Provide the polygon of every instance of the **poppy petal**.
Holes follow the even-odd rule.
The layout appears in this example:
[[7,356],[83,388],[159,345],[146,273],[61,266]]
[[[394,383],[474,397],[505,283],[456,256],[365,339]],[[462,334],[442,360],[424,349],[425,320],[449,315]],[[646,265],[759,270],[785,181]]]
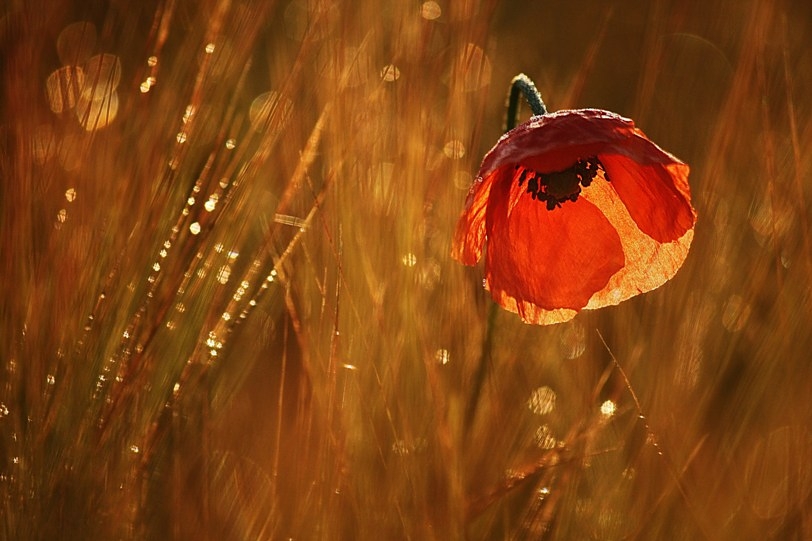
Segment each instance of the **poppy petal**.
[[513,168],[504,168],[490,176],[499,179],[492,185],[487,212],[488,247],[486,257],[486,283],[495,301],[507,309],[518,313],[526,323],[549,324],[570,319],[590,302],[595,293],[604,289],[614,275],[623,268],[625,262],[621,240],[614,227],[595,204],[583,198],[570,202],[553,211],[548,211],[544,204],[531,198],[515,181],[505,182],[504,177],[513,178]]
[[464,210],[457,223],[456,229],[452,244],[452,258],[466,265],[475,265],[482,255],[486,232],[485,216],[492,185],[497,175],[491,175],[484,179],[480,177],[475,180],[468,193]]
[[606,286],[594,294],[586,306],[587,310],[617,304],[638,294],[656,289],[674,276],[686,259],[693,237],[693,227],[689,228],[677,239],[671,242],[659,242],[640,228],[627,206],[615,190],[614,181],[610,182],[594,182],[587,188],[583,190],[582,197],[596,206],[616,230],[622,243],[622,250],[625,256],[625,265],[621,270],[611,277]]
[[579,158],[605,153],[626,153],[647,160],[661,161],[661,155],[648,155],[644,147],[648,145],[657,148],[636,129],[632,121],[612,112],[596,109],[562,110],[534,117],[503,135],[497,143],[484,157],[479,173],[483,178],[502,166],[520,163],[539,172],[559,171],[570,167]]
[[598,156],[603,164],[614,188],[627,208],[633,220],[643,232],[660,242],[669,242],[679,239],[694,225],[695,215],[690,203],[690,198],[687,181],[689,167],[682,163],[658,164],[644,165],[622,155],[602,155]]

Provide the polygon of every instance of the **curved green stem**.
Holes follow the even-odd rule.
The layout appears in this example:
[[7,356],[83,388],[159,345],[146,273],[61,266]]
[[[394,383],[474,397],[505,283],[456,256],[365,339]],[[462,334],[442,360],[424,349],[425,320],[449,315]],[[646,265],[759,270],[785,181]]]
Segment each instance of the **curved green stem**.
[[475,374],[472,383],[472,388],[465,414],[464,423],[464,437],[467,439],[473,426],[484,383],[487,377],[489,366],[492,360],[492,350],[494,334],[495,322],[499,307],[495,302],[491,302],[489,307],[484,338],[481,353]]
[[519,94],[522,93],[525,99],[530,106],[534,115],[542,115],[547,113],[546,107],[539,92],[531,79],[522,73],[513,78],[511,85],[509,96],[506,125],[506,131],[513,129],[516,125],[516,121],[519,105]]
[[[477,368],[472,381],[473,386],[465,414],[464,423],[464,437],[467,439],[473,426],[484,383],[487,378],[488,369],[492,359],[492,352],[494,336],[495,321],[499,309],[497,303],[491,303],[489,309],[482,349]],[[521,93],[531,108],[534,115],[541,115],[546,114],[547,110],[540,94],[532,80],[524,74],[519,74],[511,80],[511,85],[508,102],[506,125],[506,132],[515,127],[519,104],[519,94]]]

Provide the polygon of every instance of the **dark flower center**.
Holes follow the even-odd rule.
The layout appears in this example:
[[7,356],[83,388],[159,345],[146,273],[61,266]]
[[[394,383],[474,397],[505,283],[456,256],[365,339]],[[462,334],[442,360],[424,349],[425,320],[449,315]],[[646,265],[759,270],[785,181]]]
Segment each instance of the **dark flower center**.
[[520,171],[518,178],[519,187],[527,182],[527,193],[530,193],[533,199],[545,202],[548,210],[553,210],[566,201],[576,201],[581,191],[581,187],[588,187],[599,171],[603,171],[604,180],[610,180],[603,165],[596,156],[591,156],[584,159],[579,158],[574,165],[564,170],[543,174],[519,164],[515,168]]

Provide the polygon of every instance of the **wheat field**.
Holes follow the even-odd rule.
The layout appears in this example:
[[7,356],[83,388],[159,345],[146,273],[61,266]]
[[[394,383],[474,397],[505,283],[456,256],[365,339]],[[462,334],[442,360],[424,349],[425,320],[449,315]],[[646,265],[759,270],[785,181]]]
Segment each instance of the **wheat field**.
[[[155,540],[555,539],[776,540],[812,539],[812,249],[810,241],[812,181],[812,9],[805,0],[596,0],[529,2],[486,0],[4,0],[0,13],[0,539]],[[692,249],[680,273],[656,291],[556,326],[531,326],[496,308],[482,285],[483,267],[464,267],[450,258],[451,235],[483,155],[504,131],[507,84],[520,71],[533,77],[550,110],[595,106],[632,118],[647,135],[691,166],[690,183],[698,218]]]

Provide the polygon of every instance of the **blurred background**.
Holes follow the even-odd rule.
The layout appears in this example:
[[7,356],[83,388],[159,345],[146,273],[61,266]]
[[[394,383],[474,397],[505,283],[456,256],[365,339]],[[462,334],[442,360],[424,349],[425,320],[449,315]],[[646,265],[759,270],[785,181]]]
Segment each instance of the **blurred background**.
[[[812,9],[805,0],[502,1],[254,0],[6,0],[0,4],[0,458],[0,539],[812,539],[812,436],[810,191],[812,187]],[[656,291],[560,325],[536,328],[501,310],[489,319],[491,300],[481,286],[482,269],[462,267],[449,257],[451,234],[482,156],[502,133],[509,80],[521,71],[533,78],[551,110],[597,106],[632,118],[653,140],[691,165],[692,196],[699,216],[692,250],[677,277]]]

